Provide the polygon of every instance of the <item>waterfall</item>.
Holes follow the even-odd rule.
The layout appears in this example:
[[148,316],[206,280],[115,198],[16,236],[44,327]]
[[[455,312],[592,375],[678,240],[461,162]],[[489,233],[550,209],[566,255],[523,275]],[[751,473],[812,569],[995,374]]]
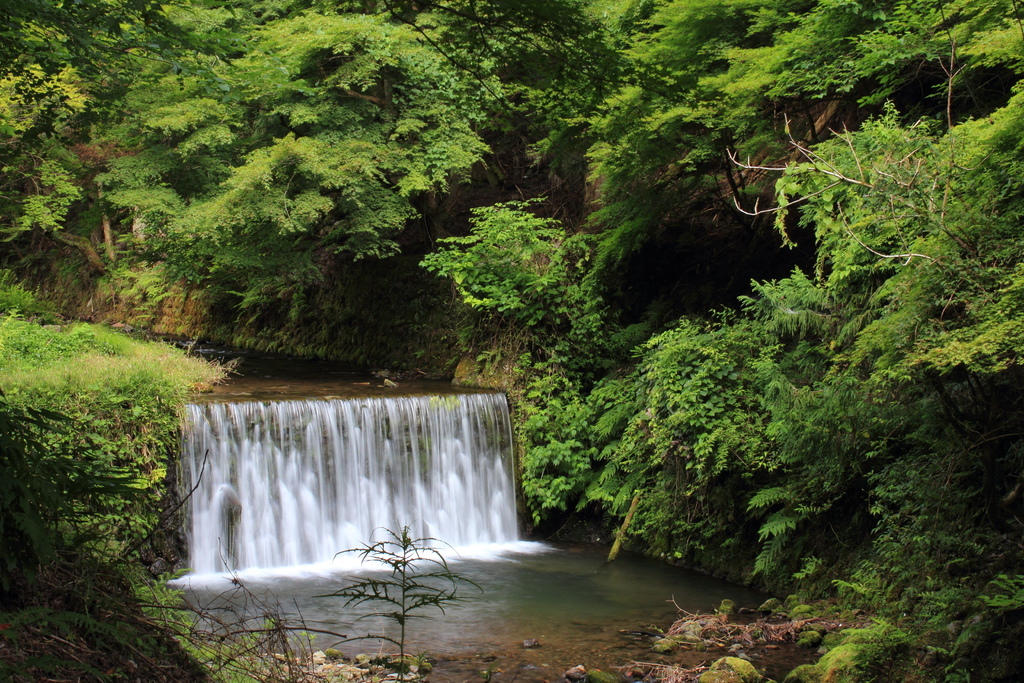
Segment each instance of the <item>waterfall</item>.
[[200,573],[238,569],[282,567],[331,561],[336,553],[384,538],[382,530],[409,526],[416,537],[434,537],[452,546],[510,542],[517,539],[509,418],[503,394],[466,394],[443,396],[193,404],[188,406],[188,423],[183,441],[182,480],[186,492],[191,491],[186,513],[192,569]]

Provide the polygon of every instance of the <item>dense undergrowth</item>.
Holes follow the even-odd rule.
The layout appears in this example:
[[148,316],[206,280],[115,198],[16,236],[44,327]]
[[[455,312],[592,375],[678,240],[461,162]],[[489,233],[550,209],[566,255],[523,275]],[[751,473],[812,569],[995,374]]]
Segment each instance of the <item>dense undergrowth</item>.
[[44,324],[18,316],[17,310],[54,318],[29,291],[6,278],[0,296],[0,352],[4,360],[0,370],[0,543],[0,640],[0,671],[5,680],[111,680],[140,677],[155,681],[205,680],[203,671],[182,649],[165,624],[148,616],[134,595],[149,581],[140,558],[154,554],[154,540],[173,505],[165,482],[178,446],[182,409],[186,395],[198,385],[219,381],[223,370],[166,345],[136,340],[106,326]]

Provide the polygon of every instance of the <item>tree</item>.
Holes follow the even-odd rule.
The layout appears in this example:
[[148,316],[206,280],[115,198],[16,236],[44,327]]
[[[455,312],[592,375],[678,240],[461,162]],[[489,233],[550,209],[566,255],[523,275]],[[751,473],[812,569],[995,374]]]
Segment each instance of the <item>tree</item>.
[[404,526],[398,533],[387,529],[388,539],[365,544],[362,548],[343,551],[358,553],[364,563],[384,564],[390,574],[383,579],[372,575],[352,580],[342,590],[316,597],[340,597],[345,599],[345,606],[380,605],[380,609],[359,618],[386,618],[399,627],[398,636],[392,636],[385,633],[360,636],[349,640],[378,639],[390,642],[399,647],[398,660],[392,667],[403,673],[408,672],[411,662],[407,657],[406,648],[407,625],[410,619],[427,617],[421,611],[425,608],[435,608],[444,613],[444,607],[465,599],[457,594],[460,584],[469,584],[479,589],[475,583],[451,571],[443,555],[435,546],[437,538],[412,538],[409,526]]

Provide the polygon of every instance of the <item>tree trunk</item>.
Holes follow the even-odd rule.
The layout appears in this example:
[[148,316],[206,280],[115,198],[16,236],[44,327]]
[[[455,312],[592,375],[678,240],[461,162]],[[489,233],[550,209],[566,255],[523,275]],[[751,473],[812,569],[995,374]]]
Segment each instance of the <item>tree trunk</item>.
[[112,263],[116,260],[115,251],[110,218],[104,213],[101,220],[102,226],[105,249],[108,260]]
[[[111,223],[109,216],[104,211],[101,215],[101,223],[104,245],[107,258],[110,263],[114,262],[116,258],[114,241]],[[97,200],[102,201],[102,190],[97,191]]]
[[617,533],[616,538],[606,561],[611,562],[615,560],[619,552],[623,538],[632,520],[640,499],[640,495],[636,495],[633,499],[624,521]]
[[76,248],[85,256],[91,266],[101,274],[106,273],[107,267],[88,239],[82,236],[70,234],[58,231],[53,231],[52,236],[58,241]]

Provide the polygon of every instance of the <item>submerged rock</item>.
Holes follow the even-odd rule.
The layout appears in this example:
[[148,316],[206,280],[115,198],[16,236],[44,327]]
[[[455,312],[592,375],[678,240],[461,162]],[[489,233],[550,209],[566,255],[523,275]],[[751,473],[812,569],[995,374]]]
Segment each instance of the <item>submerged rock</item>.
[[620,674],[599,670],[594,670],[587,672],[585,679],[585,683],[622,683],[623,678]]
[[575,683],[579,681],[583,681],[587,676],[587,669],[582,665],[578,665],[573,667],[572,667],[565,672],[564,677],[569,681]]

